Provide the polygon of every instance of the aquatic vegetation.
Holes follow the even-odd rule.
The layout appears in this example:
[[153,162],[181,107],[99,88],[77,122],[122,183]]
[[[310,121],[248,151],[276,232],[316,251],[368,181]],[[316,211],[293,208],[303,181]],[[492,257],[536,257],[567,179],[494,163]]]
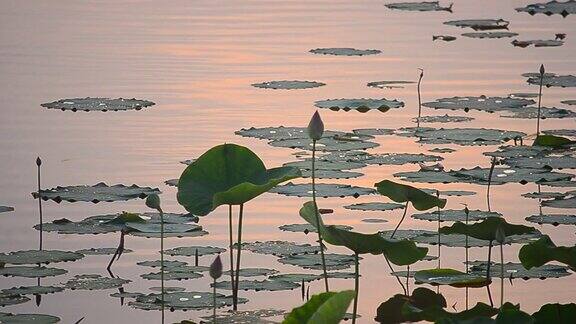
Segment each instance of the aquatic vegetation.
[[354,297],[354,291],[350,290],[338,292],[327,292],[312,296],[304,305],[294,308],[286,317],[282,324],[302,324],[306,323],[311,324],[316,323],[337,324],[345,317],[345,313]]
[[449,123],[466,122],[474,120],[475,119],[471,117],[461,116],[453,116],[446,114],[447,115],[435,116],[430,116],[418,117],[412,120],[415,120],[424,123]]
[[[300,287],[301,286],[297,283],[287,281],[275,280],[239,280],[238,283],[238,287],[237,289],[246,291],[250,290],[259,291],[269,291],[292,290]],[[223,281],[215,284],[212,286],[221,289],[231,289],[231,283],[228,281]]]
[[[323,268],[321,256],[318,254],[306,254],[302,255],[296,255],[284,256],[277,261],[284,264],[288,264],[300,267],[306,269],[318,270],[322,270]],[[353,255],[338,254],[334,254],[329,253],[325,254],[326,270],[341,270],[350,268],[354,263],[355,259]]]
[[393,109],[404,107],[404,102],[399,101],[395,99],[393,100],[389,100],[384,98],[380,99],[371,99],[362,98],[358,99],[332,99],[317,101],[315,102],[315,106],[319,108],[323,108],[328,109],[335,111],[341,110],[345,111],[356,110],[363,113],[372,110],[377,110],[383,112]]
[[[338,184],[323,184],[316,184],[316,192],[317,196],[326,198],[329,197],[339,197],[343,198],[347,196],[351,196],[356,198],[362,195],[369,195],[375,193],[373,189],[348,185]],[[307,197],[312,197],[312,188],[311,184],[294,184],[290,182],[286,184],[278,186],[269,191],[272,192],[288,196]]]
[[[544,86],[549,87],[561,87],[563,88],[568,87],[576,87],[576,76],[570,75],[557,75],[553,73],[546,73],[543,78],[542,82]],[[527,77],[527,83],[534,85],[539,85],[541,80],[540,75],[533,73],[526,73],[522,75]]]
[[516,8],[516,11],[521,12],[526,12],[531,15],[540,14],[544,14],[550,16],[556,14],[562,15],[564,17],[576,13],[576,1],[572,0],[568,0],[563,2],[554,0],[544,3],[540,3],[530,4],[524,7]]
[[136,185],[127,186],[120,184],[110,186],[102,182],[92,186],[83,185],[62,187],[62,186],[31,193],[36,198],[40,197],[44,200],[52,200],[58,203],[62,201],[75,202],[80,201],[97,203],[102,201],[106,202],[123,201],[138,198],[144,199],[151,194],[158,194],[161,192],[157,189],[148,187],[140,187]]
[[488,112],[490,113],[504,111],[509,111],[514,112],[527,106],[534,104],[534,100],[522,98],[502,97],[489,97],[482,95],[480,96],[467,96],[465,97],[461,96],[442,98],[435,100],[437,101],[423,103],[422,105],[429,108],[440,109],[458,110],[460,109],[466,112],[470,110],[476,110]]
[[95,98],[87,97],[85,98],[79,98],[61,99],[53,102],[40,104],[41,106],[50,109],[58,109],[64,111],[83,111],[87,112],[94,111],[100,111],[104,112],[109,111],[116,111],[139,110],[155,105],[155,103],[147,100],[132,99],[116,98],[118,99],[104,98]]
[[14,208],[13,207],[5,206],[1,206],[0,204],[0,213],[9,212],[14,211]]
[[47,324],[56,323],[60,322],[60,318],[55,316],[44,314],[20,314],[4,313],[0,313],[0,322],[7,323],[30,323]]
[[[279,226],[279,229],[283,231],[294,232],[303,232],[304,234],[313,233],[317,233],[317,229],[311,224],[305,223],[307,224],[287,224]],[[349,230],[354,229],[350,226],[344,225],[333,225],[341,229],[345,230]]]
[[116,278],[103,277],[99,275],[76,275],[71,279],[64,283],[63,286],[68,289],[77,290],[98,290],[111,289],[120,287],[125,284],[126,284],[132,281],[126,279]]
[[463,222],[467,220],[470,221],[477,221],[482,220],[489,217],[502,217],[502,214],[495,212],[476,210],[471,210],[467,213],[460,209],[446,210],[429,212],[425,213],[415,214],[412,215],[413,218],[418,219],[430,221],[437,221],[441,222],[446,221],[458,221]]
[[[216,318],[206,316],[201,318],[208,320],[212,320],[210,323],[231,323],[244,324],[257,323],[270,324],[275,322],[265,320],[265,318],[281,316],[285,314],[285,311],[281,310],[269,309],[258,309],[260,310],[240,311],[229,311],[224,314],[217,315]],[[193,322],[183,321],[178,324],[193,324]]]
[[[193,291],[183,291],[179,292],[171,292],[165,294],[164,306],[171,311],[180,310],[184,311],[191,310],[205,310],[213,308],[213,293]],[[134,301],[129,302],[129,305],[137,309],[148,310],[160,310],[161,306],[157,301],[160,296],[160,294],[154,293],[137,297]],[[216,302],[217,308],[234,305],[232,296],[227,296],[220,294],[216,294]],[[242,304],[249,302],[244,298],[238,298],[237,303]]]
[[491,30],[508,29],[509,22],[505,20],[501,19],[468,19],[466,20],[457,20],[444,22],[444,24],[464,28],[471,28],[476,31],[481,30]]
[[385,81],[377,81],[369,82],[366,84],[368,87],[384,89],[399,88],[403,88],[403,85],[416,83],[414,81],[394,80],[389,80]]
[[6,289],[1,290],[0,293],[8,295],[32,295],[51,294],[63,291],[64,289],[63,287],[51,286],[41,286],[35,285],[37,286],[23,286]]
[[448,35],[433,35],[432,38],[433,41],[440,40],[447,42],[449,42],[453,41],[457,39],[457,37]]
[[301,81],[293,80],[291,81],[285,80],[281,81],[269,81],[260,83],[256,83],[252,84],[253,87],[267,89],[282,89],[289,90],[302,89],[306,89],[320,87],[325,85],[325,83],[312,81]]
[[395,203],[367,202],[369,203],[361,203],[344,206],[345,209],[355,210],[370,211],[385,211],[399,209],[404,208],[404,205]]
[[317,246],[313,246],[309,244],[298,244],[294,242],[280,241],[269,241],[261,242],[257,241],[255,242],[243,243],[242,248],[250,251],[254,253],[268,254],[280,257],[292,255],[307,254],[317,254],[321,249]]
[[85,256],[80,253],[68,251],[52,250],[22,250],[24,251],[19,251],[0,254],[0,263],[21,265],[22,264],[47,264],[52,263],[76,261],[83,258]]
[[570,247],[560,246],[556,246],[550,238],[549,236],[545,235],[538,240],[525,245],[521,248],[518,256],[523,266],[529,270],[534,267],[539,267],[551,261],[555,261],[568,265],[572,270],[576,269],[576,246]]
[[343,48],[316,48],[318,49],[313,49],[308,52],[316,54],[328,55],[343,56],[362,56],[379,54],[382,52],[379,50],[371,49],[367,49]]
[[475,128],[425,128],[414,128],[409,127],[398,129],[395,134],[399,136],[408,137],[418,137],[420,142],[430,144],[454,144],[466,146],[475,145],[493,145],[500,144],[518,138],[524,137],[527,134],[520,132],[495,129]]
[[411,2],[389,3],[384,5],[390,9],[394,9],[408,11],[445,11],[452,12],[452,8],[453,4],[447,5],[449,6],[444,7],[440,5],[439,1],[427,1],[423,2]]
[[[502,271],[503,269],[504,278],[511,279],[521,279],[526,280],[534,278],[543,280],[549,278],[557,278],[567,276],[571,274],[568,270],[568,267],[555,265],[545,265],[538,267],[534,267],[528,270],[520,263],[507,262],[503,264]],[[472,274],[481,275],[485,274],[488,268],[486,261],[474,261],[469,264],[471,265],[470,272]],[[499,277],[501,274],[501,269],[493,267],[498,264],[492,263],[490,268],[491,276]]]
[[462,36],[471,38],[486,39],[503,38],[514,37],[519,35],[518,33],[510,32],[500,32],[496,31],[498,32],[479,32],[463,33]]
[[35,278],[52,277],[62,275],[67,273],[68,271],[63,269],[55,268],[51,268],[40,266],[11,266],[9,267],[0,267],[0,276],[15,277]]
[[416,283],[425,283],[433,285],[447,285],[459,288],[465,287],[474,288],[483,287],[490,284],[490,279],[481,275],[476,275],[452,269],[437,268],[435,269],[421,270],[414,272],[414,279]]
[[541,147],[545,147],[557,149],[560,148],[564,148],[569,145],[570,145],[576,142],[567,138],[559,136],[551,135],[538,135],[534,141],[532,146]]

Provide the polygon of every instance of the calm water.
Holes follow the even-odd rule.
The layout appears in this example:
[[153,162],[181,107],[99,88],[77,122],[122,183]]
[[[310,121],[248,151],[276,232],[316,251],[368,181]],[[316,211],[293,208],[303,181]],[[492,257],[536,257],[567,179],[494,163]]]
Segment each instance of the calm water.
[[[381,1],[111,1],[42,1],[2,0],[0,10],[0,204],[14,206],[17,211],[0,215],[0,248],[2,252],[37,248],[37,202],[29,195],[35,188],[35,157],[43,158],[43,187],[104,182],[159,186],[166,212],[184,211],[176,202],[175,189],[163,185],[164,180],[178,177],[184,168],[178,161],[198,156],[212,146],[230,141],[251,147],[272,167],[294,159],[292,150],[270,147],[263,141],[235,136],[233,131],[250,126],[305,126],[314,110],[313,101],[330,98],[384,97],[406,101],[406,108],[383,113],[321,112],[327,128],[338,130],[373,127],[390,128],[409,126],[418,109],[415,87],[387,90],[368,88],[366,82],[382,80],[416,80],[419,68],[424,68],[423,101],[458,95],[506,95],[513,92],[535,92],[520,74],[536,70],[542,62],[550,72],[574,74],[576,46],[570,33],[576,30],[576,18],[521,14],[512,10],[531,1],[455,1],[454,12],[414,13],[387,10]],[[108,296],[116,290],[94,291],[71,291],[45,296],[39,308],[32,302],[4,308],[0,311],[53,314],[70,324],[85,315],[84,323],[159,322],[160,313],[135,310]],[[302,222],[297,212],[305,199],[266,194],[247,205],[244,231],[245,241],[280,239],[313,243],[314,236],[277,231],[281,224]],[[478,40],[461,37],[450,43],[430,41],[433,34],[457,35],[468,30],[442,25],[443,20],[498,17],[511,21],[510,28],[524,39],[549,39],[559,32],[568,32],[567,44],[558,48],[514,48],[508,39]],[[360,304],[361,323],[371,322],[378,305],[401,290],[381,257],[367,255],[361,263]],[[506,298],[531,312],[548,302],[571,302],[576,298],[575,276],[558,279],[515,281],[513,288],[506,282]],[[152,100],[158,105],[145,111],[94,113],[52,111],[39,107],[41,103],[63,98],[86,96],[133,97]],[[325,221],[354,226],[357,231],[370,232],[393,228],[402,211],[368,214],[346,211],[342,205],[385,198],[370,197],[322,199],[320,207],[336,209]],[[158,240],[127,237],[127,248],[136,250],[115,264],[115,274],[132,281],[125,290],[144,292],[158,284],[138,277],[151,269],[135,266],[136,261],[157,259]],[[520,197],[521,193],[536,191],[536,184],[495,186],[491,206],[512,222],[525,224],[524,217],[538,213],[538,202]],[[44,203],[44,219],[68,218],[74,220],[104,213],[147,210],[142,200],[115,203]],[[200,221],[210,235],[199,238],[167,239],[167,248],[188,245],[227,246],[227,220],[224,207]],[[45,234],[44,248],[70,250],[92,247],[115,247],[118,234],[91,236]],[[273,293],[240,292],[251,301],[239,309],[275,308],[288,310],[301,303],[299,290]],[[535,121],[498,118],[496,114],[471,112],[474,121],[445,127],[488,127],[535,133]],[[78,262],[55,265],[70,271],[67,275],[41,281],[45,284],[57,284],[76,274],[93,273],[104,275],[109,256],[90,256]],[[459,151],[444,156],[446,169],[489,165],[482,152],[496,147],[455,147]],[[323,88],[295,91],[269,91],[251,87],[250,83],[283,79],[313,80],[328,83]],[[366,167],[362,178],[336,181],[369,187],[401,170],[417,170],[417,165]],[[435,146],[414,144],[412,139],[388,136],[376,138],[381,145],[372,152],[423,152]],[[483,186],[453,184],[435,186],[439,189],[478,190],[478,196],[449,198],[448,208],[460,208],[464,202],[472,209],[486,209]],[[347,47],[381,49],[381,55],[362,57],[332,57],[309,54],[308,50],[319,47]],[[277,263],[274,257],[243,253],[243,267],[272,267],[283,272],[297,272],[302,270]],[[561,245],[574,245],[574,227],[537,227]],[[560,100],[576,99],[573,89],[545,89],[544,106],[557,106]],[[463,249],[443,248],[442,266],[462,269]],[[464,290],[440,288],[459,311],[464,308]],[[210,282],[206,278],[173,283],[191,290],[208,291]],[[574,128],[573,120],[544,120],[542,129]],[[0,288],[35,284],[33,279],[0,278]],[[401,228],[435,229],[436,224],[408,218]],[[169,312],[168,320],[196,319],[207,312]],[[471,290],[471,303],[487,301],[485,289]],[[518,245],[505,247],[505,259],[517,262]],[[352,289],[353,280],[332,280],[334,289]],[[384,224],[364,224],[361,219],[381,216],[391,221]],[[471,259],[485,259],[486,250],[472,249]],[[312,282],[311,293],[322,292],[322,281]],[[499,296],[499,281],[492,287],[493,296]],[[434,267],[436,263],[421,263],[416,268]],[[447,113],[425,109],[425,115]],[[203,257],[200,262],[207,265],[212,257]],[[330,252],[346,252],[331,246]],[[548,210],[559,214],[570,211]]]

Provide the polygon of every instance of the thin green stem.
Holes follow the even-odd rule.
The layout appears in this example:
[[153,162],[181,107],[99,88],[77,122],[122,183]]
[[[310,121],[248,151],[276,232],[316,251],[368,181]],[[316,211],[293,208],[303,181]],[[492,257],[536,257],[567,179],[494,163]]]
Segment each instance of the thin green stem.
[[242,234],[243,212],[243,208],[244,210],[243,204],[240,204],[239,211],[238,229],[237,257],[236,261],[235,282],[235,294],[234,310],[237,310],[238,299],[239,283],[239,276],[241,260],[242,240]]
[[540,77],[539,91],[538,100],[538,104],[537,123],[537,130],[536,135],[538,136],[540,132],[540,128],[541,108],[541,104],[542,94],[543,82],[544,74],[541,74]]
[[[315,174],[315,158],[316,144],[316,140],[313,140],[312,159],[312,196],[315,209],[316,224],[320,224],[320,217],[316,200]],[[323,274],[325,287],[326,292],[329,292],[329,287],[327,271],[325,258],[323,241],[322,236],[319,229],[317,231],[322,263]]]
[[406,282],[406,288],[409,295],[410,293],[409,285],[410,271],[410,265],[407,265],[407,269]]
[[493,302],[491,293],[490,288],[490,284],[491,278],[490,280],[491,261],[491,255],[492,245],[493,241],[489,241],[488,259],[487,266],[486,276],[487,284],[487,291],[491,307],[492,305],[493,307]]
[[233,232],[232,227],[233,229],[232,209],[232,205],[229,205],[229,246],[230,254],[229,252],[230,269],[230,273],[232,289],[232,294],[233,298],[232,299],[234,308],[236,306],[235,289],[234,267],[233,240]]
[[399,227],[405,218],[407,212],[409,201],[407,201],[405,206],[403,216],[402,215],[401,219],[393,231],[390,237],[392,239],[397,231]]
[[491,164],[489,171],[488,177],[487,194],[486,192],[487,203],[487,207],[489,212],[491,211],[490,202],[490,194],[491,182],[493,173],[496,163],[496,157],[492,157]]
[[352,324],[356,323],[357,312],[359,293],[359,257],[358,253],[355,253],[355,295],[353,307],[353,311]]
[[161,268],[160,266],[161,280],[161,300],[162,304],[161,308],[162,316],[162,324],[165,322],[165,299],[164,276],[164,219],[164,215],[163,211],[159,207],[160,221],[161,221],[160,226],[161,239],[160,242],[161,247],[160,252],[160,261]]
[[503,243],[501,243],[500,246],[501,265],[500,269],[501,271],[501,292],[500,301],[501,301],[500,305],[502,308],[504,296],[504,267],[503,248]]
[[[395,277],[402,288],[404,292],[405,295],[407,295],[407,291],[406,288],[400,279],[399,276],[395,275],[392,275]],[[383,255],[388,266],[392,274],[393,273],[395,272],[393,268],[386,255],[384,253]]]
[[37,168],[37,182],[38,196],[39,214],[39,218],[40,224],[39,222],[40,227],[39,234],[39,250],[43,250],[43,212],[42,208],[41,187],[41,167],[38,163]]
[[216,323],[216,308],[217,310],[216,301],[216,280],[214,277],[213,284],[213,322]]
[[421,101],[421,82],[424,74],[422,69],[421,71],[417,85],[418,101],[418,114],[417,123],[417,127],[418,129],[420,125],[421,111],[421,106],[422,108]]

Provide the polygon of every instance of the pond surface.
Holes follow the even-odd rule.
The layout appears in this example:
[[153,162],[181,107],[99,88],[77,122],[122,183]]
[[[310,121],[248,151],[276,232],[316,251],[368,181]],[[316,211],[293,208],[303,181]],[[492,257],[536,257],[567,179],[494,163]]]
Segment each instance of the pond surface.
[[[576,28],[576,17],[519,14],[514,8],[526,6],[531,1],[454,1],[454,12],[409,12],[386,9],[383,1],[115,1],[37,1],[7,0],[0,3],[0,205],[15,207],[15,211],[0,214],[0,252],[38,249],[38,202],[29,194],[36,190],[36,156],[42,157],[42,188],[100,182],[159,187],[165,212],[185,212],[176,201],[176,189],[163,184],[165,180],[178,178],[185,167],[180,161],[195,158],[214,145],[233,142],[252,148],[270,167],[296,160],[292,149],[267,145],[266,141],[234,135],[240,128],[275,126],[306,126],[318,100],[346,98],[395,98],[406,103],[403,108],[366,112],[319,109],[327,129],[346,131],[361,128],[395,128],[412,126],[419,109],[415,84],[398,84],[404,88],[367,87],[366,83],[384,80],[418,81],[419,68],[423,68],[422,102],[456,96],[506,96],[512,93],[538,93],[538,86],[529,85],[521,74],[536,71],[544,63],[548,72],[573,75],[576,71],[576,48],[572,33]],[[85,316],[83,323],[160,322],[160,312],[138,310],[110,296],[117,289],[96,291],[68,290],[44,296],[38,308],[33,301],[0,308],[0,312],[52,314],[61,317],[63,323],[72,323]],[[279,225],[303,223],[297,212],[306,199],[267,193],[246,205],[243,236],[245,241],[283,240],[314,244],[316,236],[278,230]],[[551,237],[557,245],[575,245],[575,227],[568,225],[555,226],[529,223],[524,218],[539,214],[539,202],[520,195],[538,191],[536,183],[494,185],[491,190],[491,209],[500,213],[511,223],[532,225]],[[434,148],[453,148],[456,152],[443,154],[445,169],[490,167],[490,158],[481,153],[496,150],[498,146],[461,146],[450,144],[419,144],[412,137],[376,136],[379,147],[367,150],[372,153],[425,153]],[[402,214],[402,209],[380,212],[345,209],[346,205],[367,202],[390,202],[384,196],[369,196],[320,199],[319,206],[336,212],[325,216],[325,222],[352,226],[355,230],[368,233],[393,229]],[[532,313],[545,303],[572,303],[576,297],[576,277],[572,275],[553,279],[505,282],[505,298]],[[361,262],[359,323],[371,323],[379,304],[402,290],[381,256],[367,255]],[[139,277],[152,269],[135,265],[141,261],[158,259],[159,239],[127,236],[126,248],[133,249],[112,266],[115,275],[133,282],[124,285],[126,291],[147,293],[161,283]],[[513,47],[510,38],[480,39],[459,36],[469,30],[443,24],[447,20],[501,18],[511,22],[509,27],[521,40],[554,39],[555,33],[568,33],[563,47]],[[47,222],[63,218],[78,221],[88,216],[149,211],[141,199],[113,203],[43,202],[44,218]],[[44,109],[40,104],[64,98],[90,97],[151,99],[156,105],[139,111],[77,112]],[[492,128],[535,134],[536,119],[501,118],[499,113],[452,111],[423,108],[423,116],[446,114],[473,117],[473,121],[422,126]],[[199,221],[209,236],[165,239],[166,248],[193,245],[227,247],[227,209],[223,206]],[[74,250],[117,246],[118,233],[93,236],[44,233],[44,249]],[[300,289],[275,292],[240,292],[249,302],[240,306],[241,311],[268,308],[289,310],[302,303]],[[470,184],[415,184],[423,188],[475,191],[477,195],[448,197],[448,209],[486,209],[485,186]],[[43,285],[58,285],[78,274],[108,275],[105,268],[110,256],[87,256],[83,260],[54,265],[69,271],[66,275],[41,280]],[[418,165],[373,165],[357,170],[365,175],[352,179],[318,181],[368,187],[401,171],[418,171]],[[271,268],[283,273],[320,273],[277,262],[275,256],[243,252],[243,268]],[[261,89],[250,85],[275,80],[306,80],[327,83],[317,88],[293,90]],[[574,88],[544,88],[543,106],[569,108],[560,101],[576,99]],[[380,54],[364,56],[336,56],[311,54],[310,49],[340,47],[381,50]],[[464,251],[460,248],[442,247],[441,266],[463,270]],[[464,310],[464,290],[444,286],[440,290],[457,310]],[[210,278],[167,282],[194,291],[210,291]],[[574,119],[547,119],[541,121],[541,129],[574,129]],[[167,312],[167,322],[194,319],[211,313],[207,311]],[[437,223],[408,217],[400,228],[435,230]],[[0,289],[36,284],[36,279],[1,278]],[[470,305],[487,300],[486,289],[470,289]],[[353,279],[332,279],[332,290],[353,289]],[[505,261],[517,262],[519,244],[504,247]],[[471,248],[470,260],[486,260],[486,249]],[[323,283],[319,280],[310,283],[310,294],[323,291]],[[569,209],[544,208],[547,214],[572,214]],[[434,268],[437,261],[425,261],[413,266],[418,269]],[[456,41],[431,40],[433,35],[456,35]],[[200,256],[200,265],[209,266],[213,256]],[[193,257],[167,257],[194,264]],[[330,247],[328,253],[347,253],[344,248]],[[499,297],[499,280],[493,284],[492,294]],[[362,222],[370,218],[383,218],[389,222]],[[567,188],[547,188],[542,191],[563,191]],[[430,246],[430,254],[437,255],[436,246]]]

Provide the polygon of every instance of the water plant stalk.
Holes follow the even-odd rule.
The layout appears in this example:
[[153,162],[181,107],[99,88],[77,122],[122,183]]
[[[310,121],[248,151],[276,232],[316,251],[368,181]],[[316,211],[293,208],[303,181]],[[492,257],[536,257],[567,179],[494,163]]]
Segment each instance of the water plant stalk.
[[[316,141],[314,138],[312,141],[313,146],[312,147],[312,196],[315,209],[316,223],[320,225],[320,217],[317,203],[316,198],[315,175],[315,159],[316,145]],[[318,241],[320,248],[324,281],[325,287],[326,292],[329,292],[329,286],[326,265],[324,250],[324,246],[322,236],[319,229],[317,231],[318,237]]]
[[410,271],[410,265],[407,265],[407,269],[406,282],[406,289],[408,293],[409,295],[410,293],[409,285]]
[[538,104],[537,123],[537,128],[536,135],[538,136],[540,133],[540,126],[541,108],[542,90],[543,86],[543,82],[545,71],[544,65],[542,64],[540,68],[540,80],[539,87]]
[[43,212],[42,208],[41,187],[41,166],[42,162],[40,158],[38,156],[36,160],[37,170],[37,186],[38,194],[39,216],[39,228],[40,226],[39,235],[39,250],[43,250]]
[[490,305],[493,306],[493,302],[490,289],[490,280],[491,260],[491,253],[493,242],[492,240],[489,241],[488,252],[487,270],[486,272],[487,288],[488,298],[489,296]]
[[229,255],[230,269],[230,273],[232,289],[232,293],[233,297],[232,299],[233,303],[233,307],[236,305],[235,290],[234,266],[233,241],[233,224],[232,209],[232,205],[229,205]]
[[216,283],[217,281],[215,277],[213,280],[213,323],[216,323],[216,308],[217,310],[216,301]]
[[355,252],[355,296],[354,300],[353,309],[352,324],[356,324],[357,311],[359,292],[359,254]]
[[158,209],[160,216],[160,243],[161,247],[160,252],[160,260],[161,288],[161,300],[162,304],[161,308],[162,318],[162,323],[166,322],[165,321],[165,299],[164,276],[164,219],[164,214],[161,208],[159,206]]
[[237,310],[238,299],[239,283],[239,276],[241,260],[242,240],[242,233],[243,213],[244,205],[240,203],[239,210],[238,230],[237,247],[237,257],[236,261],[235,282],[235,291],[233,295],[234,300],[233,307],[234,310]]
[[[441,267],[441,235],[440,231],[441,221],[441,214],[440,216],[441,211],[440,207],[437,207],[437,215],[438,213],[437,222],[438,242],[438,264],[437,266],[439,270]],[[437,198],[439,198],[440,194],[440,193],[437,189],[436,192]]]
[[489,212],[491,211],[490,202],[490,194],[491,182],[493,173],[496,163],[496,157],[492,157],[491,161],[491,165],[489,170],[488,179],[487,192],[486,196],[487,202],[487,207]]
[[383,255],[387,264],[389,268],[394,277],[395,277],[402,288],[405,296],[406,294],[407,296],[407,290],[406,288],[400,279],[398,275],[393,274],[395,272],[393,268],[386,255],[384,253]]
[[407,201],[405,205],[404,211],[402,216],[399,222],[393,231],[390,237],[392,239],[397,231],[399,227],[405,218],[405,217],[407,213],[409,201]]
[[500,264],[501,280],[501,287],[500,294],[501,292],[500,299],[500,305],[502,308],[504,296],[504,267],[503,248],[503,243],[500,243],[500,254],[501,260]]
[[[465,234],[465,262],[466,272],[468,275],[469,271],[469,253],[468,248],[469,250],[468,241],[468,234]],[[470,309],[469,308],[469,289],[467,286],[465,289],[465,300],[466,310]],[[464,211],[466,216],[465,220],[465,224],[468,225],[469,219],[469,210],[466,205]]]
[[418,129],[420,125],[421,111],[421,82],[424,75],[424,70],[420,68],[419,67],[420,73],[419,78],[417,86],[418,100],[418,112],[417,123],[417,127]]

